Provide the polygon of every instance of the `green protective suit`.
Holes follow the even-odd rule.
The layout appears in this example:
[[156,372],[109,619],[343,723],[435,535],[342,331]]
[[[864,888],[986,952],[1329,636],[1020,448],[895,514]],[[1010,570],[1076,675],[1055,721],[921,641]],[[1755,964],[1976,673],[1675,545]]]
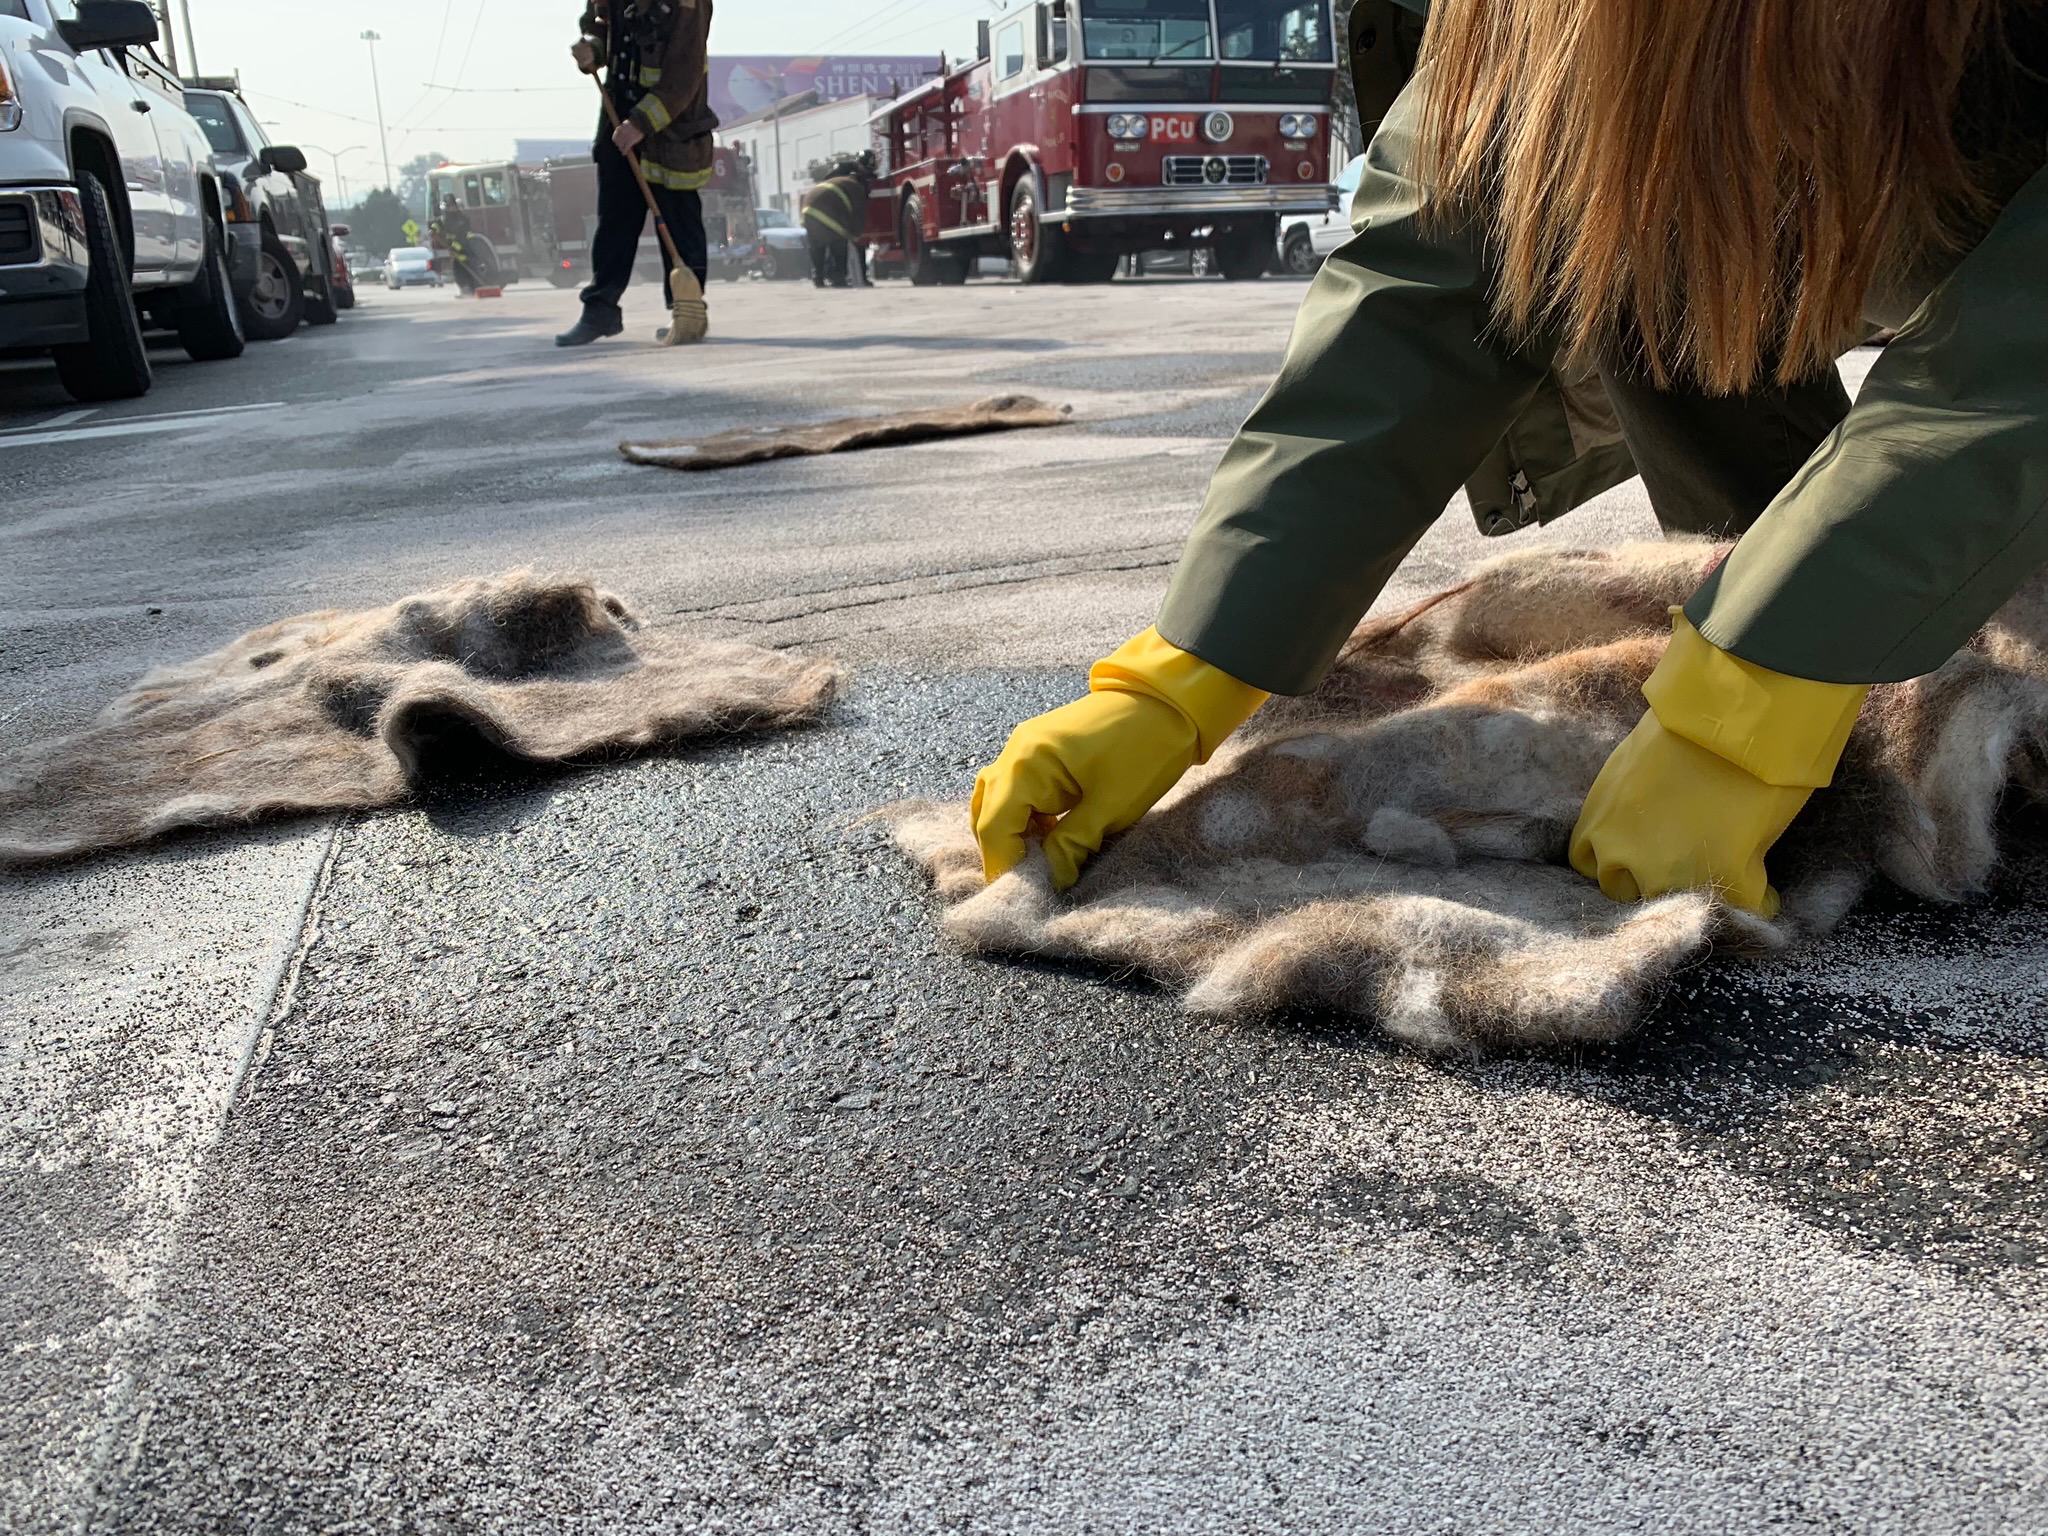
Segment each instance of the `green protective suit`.
[[1772,671],[1841,684],[1900,680],[1937,668],[2048,555],[2048,170],[2048,91],[2041,86],[2045,6],[2029,6],[2015,41],[2023,83],[2001,111],[1989,150],[1999,165],[1996,220],[1966,252],[1933,262],[1914,291],[1873,307],[1874,323],[1904,323],[1851,408],[1837,376],[1725,398],[1650,387],[1602,368],[1598,378],[1562,375],[1546,342],[1509,345],[1491,313],[1489,260],[1477,230],[1419,218],[1423,190],[1414,178],[1416,4],[1361,0],[1352,13],[1352,63],[1368,128],[1381,113],[1370,92],[1401,82],[1372,139],[1352,215],[1355,237],[1325,263],[1299,313],[1281,374],[1225,452],[1156,626],[1165,638],[1258,689],[1297,694],[1313,690],[1361,615],[1462,483],[1484,532],[1546,521],[1640,469],[1661,522],[1670,530],[1742,537],[1732,555],[1686,606],[1691,623],[1714,645]]

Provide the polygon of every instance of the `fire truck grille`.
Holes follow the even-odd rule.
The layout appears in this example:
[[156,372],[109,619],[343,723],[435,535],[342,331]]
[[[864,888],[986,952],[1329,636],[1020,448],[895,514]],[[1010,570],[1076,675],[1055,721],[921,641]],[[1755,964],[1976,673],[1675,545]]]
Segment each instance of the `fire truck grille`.
[[1236,186],[1265,185],[1268,179],[1268,162],[1264,157],[1251,155],[1205,156],[1165,156],[1163,163],[1165,184],[1171,186]]
[[40,253],[40,242],[36,233],[29,203],[23,201],[0,201],[0,263],[22,263],[36,260]]

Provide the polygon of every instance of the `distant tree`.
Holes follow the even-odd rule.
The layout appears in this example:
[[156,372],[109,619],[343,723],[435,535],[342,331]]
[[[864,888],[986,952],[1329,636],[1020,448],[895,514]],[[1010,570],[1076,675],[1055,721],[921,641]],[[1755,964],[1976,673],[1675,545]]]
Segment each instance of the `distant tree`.
[[410,214],[406,204],[388,188],[378,188],[365,195],[353,208],[338,216],[351,226],[350,241],[373,255],[381,257],[394,247],[408,244],[402,228]]
[[412,216],[423,219],[426,212],[429,189],[428,174],[438,166],[449,163],[449,157],[441,152],[436,151],[417,156],[400,166],[397,195]]

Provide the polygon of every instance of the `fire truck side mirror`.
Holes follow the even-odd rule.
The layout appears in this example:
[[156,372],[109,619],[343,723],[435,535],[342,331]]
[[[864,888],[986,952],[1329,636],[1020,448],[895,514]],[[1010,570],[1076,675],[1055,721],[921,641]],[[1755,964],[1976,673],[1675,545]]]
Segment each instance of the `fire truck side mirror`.
[[982,19],[977,22],[977,60],[986,60],[990,58],[990,22],[986,19]]
[[1067,20],[1069,15],[1067,0],[1052,0],[1051,7],[1051,15],[1054,20],[1063,22]]

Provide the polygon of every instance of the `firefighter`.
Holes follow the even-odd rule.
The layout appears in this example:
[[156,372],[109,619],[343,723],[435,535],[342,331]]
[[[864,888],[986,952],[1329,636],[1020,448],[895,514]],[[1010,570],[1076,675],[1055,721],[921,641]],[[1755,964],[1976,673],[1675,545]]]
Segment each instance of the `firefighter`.
[[858,157],[841,158],[831,176],[806,190],[801,201],[801,217],[806,232],[814,287],[847,287],[850,261],[857,264],[861,259],[857,240],[866,223],[867,201],[875,170],[872,153]]
[[[616,131],[601,117],[593,152],[598,168],[598,226],[591,244],[592,280],[582,293],[583,312],[575,326],[555,339],[558,346],[581,346],[622,332],[620,300],[631,278],[647,216],[646,205],[625,155],[635,152],[683,263],[694,272],[701,287],[708,278],[708,247],[700,193],[712,177],[717,116],[708,105],[708,42],[714,0],[593,0],[581,19],[583,36],[571,49],[579,68],[587,74],[606,69],[605,88],[622,121]],[[663,252],[665,285],[670,258]]]
[[[1664,524],[1740,541],[1674,620],[1674,639],[1644,691],[1650,708],[1596,778],[1569,846],[1570,863],[1616,900],[1706,886],[1765,916],[1776,910],[1763,857],[1816,787],[1827,785],[1868,688],[1938,668],[2048,556],[2048,6],[1971,0],[1881,0],[1842,9],[1789,0],[1711,7],[1650,0],[1434,0],[1417,68],[1374,135],[1351,218],[1357,235],[1321,269],[1300,312],[1281,374],[1226,451],[1155,625],[1094,668],[1086,697],[1021,725],[976,783],[973,816],[989,878],[1017,864],[1038,827],[1057,883],[1067,886],[1107,835],[1126,828],[1273,694],[1314,690],[1358,619],[1438,513],[1559,375],[1596,375]],[[1833,364],[1866,324],[1900,327],[1852,406]],[[1384,44],[1388,5],[1360,0],[1352,16],[1355,67],[1362,22]]]
[[468,242],[472,229],[464,209],[453,192],[445,195],[434,226],[450,254],[452,268],[460,288],[465,292],[473,292],[479,285],[479,278],[472,264]]

